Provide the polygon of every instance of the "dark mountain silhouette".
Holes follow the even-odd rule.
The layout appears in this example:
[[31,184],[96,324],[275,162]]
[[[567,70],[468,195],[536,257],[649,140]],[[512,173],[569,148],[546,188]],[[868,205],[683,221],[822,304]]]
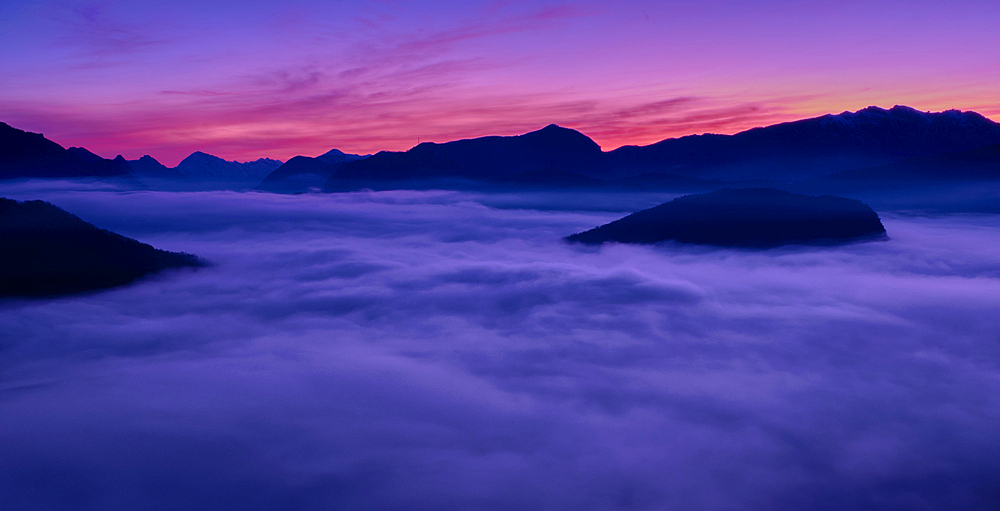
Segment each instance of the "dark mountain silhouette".
[[142,186],[131,177],[137,177],[148,183],[170,181],[185,182],[187,187],[193,189],[203,189],[206,183],[212,183],[214,188],[248,188],[256,184],[268,174],[281,165],[280,161],[263,158],[252,162],[230,162],[202,152],[193,153],[173,169],[164,166],[148,155],[136,160],[128,161],[119,156],[112,160],[104,159],[84,148],[74,147],[66,149],[39,134],[22,131],[0,122],[0,178],[115,178],[130,185]]
[[368,158],[343,165],[325,185],[325,190],[341,190],[352,185],[379,187],[380,183],[405,182],[427,179],[437,180],[452,179],[489,182],[510,174],[541,169],[561,169],[592,177],[594,173],[600,173],[603,166],[603,153],[595,142],[579,132],[554,125],[550,125],[540,130],[513,137],[493,136],[442,143],[423,143],[405,152],[380,152]]
[[519,172],[502,176],[494,180],[497,185],[518,188],[558,188],[563,189],[586,188],[607,188],[607,183],[603,180],[568,171],[555,169],[539,169]]
[[617,189],[650,191],[655,190],[688,191],[708,191],[717,189],[726,185],[728,183],[721,181],[700,179],[664,173],[647,173],[609,181],[609,185]]
[[249,162],[228,161],[218,157],[197,150],[180,162],[175,169],[182,175],[190,178],[210,180],[230,180],[258,182],[282,165],[281,161],[265,158]]
[[970,150],[1000,142],[1000,125],[974,112],[949,111],[929,114],[901,105],[888,110],[875,107],[753,129],[734,135],[698,135],[666,140],[644,147],[627,146],[608,153],[608,166],[617,175],[631,175],[649,172],[661,172],[696,178],[732,181],[749,180],[798,180],[818,177],[840,171],[881,165],[906,158]]
[[884,165],[835,173],[829,176],[792,183],[778,187],[798,193],[848,195],[859,198],[879,209],[907,210],[942,213],[948,212],[1000,213],[1000,143],[973,150],[910,158]]
[[197,150],[173,168],[166,167],[149,155],[128,162],[133,174],[147,186],[155,189],[174,190],[208,190],[217,189],[246,190],[252,187],[282,164],[279,160],[264,158],[249,162],[229,161]]
[[40,134],[23,131],[12,127],[4,123],[0,123],[0,178],[79,178],[90,177],[107,178],[129,176],[129,167],[123,158],[119,157],[114,160],[104,159],[82,148],[75,148],[66,149]]
[[[465,186],[496,183],[509,176],[541,169],[555,169],[605,181],[619,189],[704,190],[723,183],[781,183],[811,179],[842,171],[889,164],[904,159],[971,150],[1000,142],[1000,125],[974,112],[949,111],[931,114],[900,105],[887,110],[874,107],[749,130],[735,135],[696,135],[662,141],[648,146],[628,146],[604,153],[593,141],[581,133],[554,125],[523,135],[511,137],[485,137],[438,144],[425,142],[405,152],[381,152],[365,160],[345,163],[323,187],[328,192],[363,188],[426,187],[431,184]],[[546,179],[535,179],[530,186],[538,186]],[[550,186],[557,188],[562,185],[557,178]]]
[[[628,146],[604,153],[594,141],[579,132],[553,125],[520,136],[492,136],[441,143],[422,143],[405,152],[381,152],[367,158],[334,150],[315,158],[295,157],[286,164],[267,158],[245,163],[229,161],[201,152],[193,153],[171,170],[147,156],[127,163],[122,159],[106,160],[82,148],[65,149],[39,135],[0,125],[0,177],[44,177],[121,176],[134,173],[150,186],[171,189],[257,189],[284,192],[300,192],[321,186],[324,191],[433,187],[460,188],[524,187],[561,189],[595,185],[599,179],[613,189],[699,191],[721,186],[785,186],[790,182],[806,181],[841,172],[879,167],[879,172],[901,176],[913,171],[924,172],[947,163],[945,159],[1000,142],[1000,125],[974,112],[948,111],[931,114],[900,105],[887,110],[873,107],[749,130],[735,135],[697,135],[665,140],[645,147]],[[989,175],[986,162],[958,161],[965,171]]]
[[77,157],[80,161],[90,163],[97,163],[105,159],[84,148],[80,147],[69,147],[66,151]]
[[877,214],[862,202],[841,197],[801,195],[775,189],[753,188],[749,189],[724,189],[708,193],[684,196],[656,207],[641,211],[605,225],[567,237],[568,241],[595,244],[611,241],[626,243],[655,243],[670,240],[678,242],[733,247],[765,248],[788,244],[826,244],[884,237],[885,231]]
[[150,273],[168,268],[202,266],[201,262],[193,255],[163,251],[142,243],[96,227],[49,203],[41,201],[20,202],[0,197],[0,277],[0,296],[43,296],[65,294],[112,287],[125,284]]
[[311,189],[320,189],[333,175],[340,167],[349,162],[361,160],[368,157],[367,155],[359,155],[343,153],[337,149],[333,149],[317,157],[296,156],[290,159],[265,177],[255,189],[279,193],[298,193],[305,192]]
[[835,183],[851,183],[859,185],[880,185],[899,186],[1000,180],[1000,143],[971,150],[930,156],[914,157],[882,166],[840,172],[816,181]]
[[330,164],[334,165],[365,159],[371,155],[362,155],[345,153],[337,149],[331,149],[331,150],[315,158]]
[[296,193],[308,191],[312,187],[321,187],[335,172],[340,165],[328,163],[318,158],[302,156],[295,156],[264,178],[255,189],[279,193]]
[[148,155],[145,155],[137,160],[129,160],[128,162],[133,174],[138,177],[174,178],[177,179],[184,177],[176,169],[166,167],[154,158]]

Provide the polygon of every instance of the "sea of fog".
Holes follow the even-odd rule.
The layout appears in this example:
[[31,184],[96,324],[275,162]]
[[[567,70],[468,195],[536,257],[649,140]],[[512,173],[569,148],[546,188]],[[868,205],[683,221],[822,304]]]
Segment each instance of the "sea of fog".
[[659,195],[485,195],[434,191],[299,195],[131,192],[72,184],[10,183],[0,187],[0,197],[47,200],[93,223],[164,249],[194,253],[213,264],[205,269],[169,271],[117,290],[56,299],[0,301],[0,508],[7,510],[804,510],[997,510],[1000,505],[1000,216],[881,214],[891,240],[836,247],[741,251],[672,245],[583,247],[564,243],[560,238],[669,199]]

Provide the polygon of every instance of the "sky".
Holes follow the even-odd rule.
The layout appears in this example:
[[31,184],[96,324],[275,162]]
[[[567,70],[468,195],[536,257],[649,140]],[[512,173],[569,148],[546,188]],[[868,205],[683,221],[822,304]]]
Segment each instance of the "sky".
[[0,507],[6,510],[388,510],[715,510],[997,510],[1000,467],[1000,240],[998,215],[881,215],[891,241],[753,251],[670,245],[582,247],[560,239],[665,199],[653,194],[616,195],[617,205],[598,195],[493,195],[405,191],[287,196],[261,193],[117,191],[38,181],[3,184],[4,197],[45,199],[95,224],[165,249],[194,253],[212,263],[207,269],[170,271],[115,290],[55,299],[0,301]]
[[607,150],[695,133],[733,133],[756,126],[861,108],[902,104],[929,111],[957,108],[1000,119],[1000,30],[1000,4],[992,0],[867,0],[809,1],[771,0],[518,2],[514,1],[324,1],[240,2],[215,0],[127,1],[8,0],[0,4],[0,121],[45,135],[64,146],[84,146],[106,157],[151,155],[170,166],[197,149],[239,161],[320,154],[332,148],[363,154],[384,150],[404,150],[421,141],[443,141],[486,135],[515,135],[555,123],[582,131]]

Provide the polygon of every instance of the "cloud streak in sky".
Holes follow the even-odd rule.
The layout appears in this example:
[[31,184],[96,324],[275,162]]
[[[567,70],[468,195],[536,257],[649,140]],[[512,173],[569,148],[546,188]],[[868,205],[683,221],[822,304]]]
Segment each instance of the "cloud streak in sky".
[[153,45],[165,43],[151,36],[140,27],[131,25],[127,22],[113,18],[109,11],[109,6],[98,2],[93,2],[76,6],[70,10],[69,16],[61,21],[66,29],[66,35],[61,38],[59,44],[76,50],[84,61],[78,65],[83,68],[98,68],[116,64],[113,60],[149,50]]
[[[323,80],[322,75],[306,72],[304,78],[294,72],[280,72],[273,87],[252,94],[210,90],[164,91],[159,106],[130,105],[113,112],[76,113],[62,109],[7,111],[28,125],[59,123],[63,136],[49,135],[64,146],[85,145],[100,152],[100,147],[114,148],[101,156],[112,157],[120,152],[132,160],[149,153],[167,165],[175,165],[195,148],[226,158],[244,160],[264,156],[285,160],[299,154],[315,156],[335,147],[348,152],[371,153],[381,150],[406,150],[423,140],[441,142],[478,136],[522,134],[555,123],[583,131],[610,150],[642,137],[654,140],[697,132],[732,132],[783,120],[783,106],[752,104],[724,107],[711,99],[686,97],[623,108],[605,101],[566,99],[555,94],[454,98],[444,103],[439,97],[450,85],[424,81],[421,87],[382,88],[372,93],[364,85],[337,79],[337,88],[322,88],[314,82]],[[479,65],[474,62],[444,62],[405,71],[404,75],[445,76]],[[449,111],[448,117],[439,115],[443,108]]]
[[322,2],[254,3],[235,9],[224,2],[148,2],[143,4],[58,2],[44,5],[15,0],[0,21],[5,93],[0,99],[0,119],[20,128],[45,133],[64,145],[84,146],[109,158],[121,152],[132,159],[147,153],[171,165],[197,149],[235,160],[320,154],[334,147],[357,153],[407,149],[420,141],[442,141],[486,135],[516,135],[554,122],[583,131],[607,149],[701,132],[733,133],[761,125],[876,105],[908,104],[922,110],[977,109],[994,117],[998,110],[991,86],[999,79],[990,49],[1000,47],[990,21],[1000,14],[994,2],[973,2],[967,10],[928,2],[866,4],[863,19],[851,3],[794,6],[768,1],[750,10],[738,2],[632,4],[535,2],[505,3]]
[[547,195],[480,196],[451,192],[389,192],[295,197],[228,193],[81,192],[30,185],[6,185],[3,196],[45,198],[91,221],[162,248],[196,253],[216,264],[208,269],[163,274],[127,288],[87,296],[1,305],[5,373],[0,390],[0,498],[17,498],[26,508],[123,509],[401,509],[996,509],[1000,443],[993,431],[1000,415],[998,236],[995,217],[959,216],[933,218],[882,216],[892,241],[845,246],[748,252],[672,246],[587,248],[565,244],[559,238],[662,200],[652,195],[629,199],[600,195],[567,198],[599,209],[555,208]]

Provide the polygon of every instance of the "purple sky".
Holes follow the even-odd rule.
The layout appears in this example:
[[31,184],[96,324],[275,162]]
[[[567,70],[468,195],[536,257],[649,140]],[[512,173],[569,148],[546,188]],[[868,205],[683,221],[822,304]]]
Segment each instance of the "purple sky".
[[41,132],[63,145],[83,145],[104,156],[150,154],[171,166],[196,149],[234,160],[319,154],[333,147],[354,153],[407,149],[416,143],[495,134],[518,134],[553,122],[583,131],[607,149],[701,132],[732,133],[755,126],[874,105],[906,104],[922,110],[964,109],[1000,119],[1000,79],[1000,3],[993,0],[940,1],[740,1],[572,2],[344,1],[238,2],[178,0],[167,2],[100,2],[7,0],[0,5],[0,120],[26,130]]

